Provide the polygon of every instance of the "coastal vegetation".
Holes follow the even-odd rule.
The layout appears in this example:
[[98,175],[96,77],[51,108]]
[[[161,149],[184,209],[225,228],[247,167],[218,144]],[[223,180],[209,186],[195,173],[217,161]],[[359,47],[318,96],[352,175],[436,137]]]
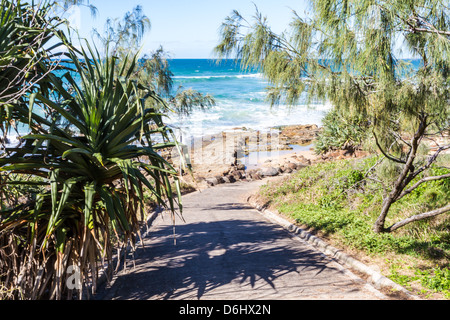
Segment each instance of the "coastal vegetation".
[[[121,18],[108,19],[104,32],[94,31],[102,47],[77,38],[77,33],[62,16],[70,5],[86,5],[84,0],[43,0],[38,4],[12,0],[0,0],[0,127],[2,131],[0,162],[0,299],[81,299],[96,289],[98,274],[107,267],[119,268],[136,245],[149,205],[165,207],[172,217],[182,212],[180,172],[184,165],[175,166],[164,157],[162,150],[182,148],[164,119],[168,114],[189,115],[194,108],[206,108],[216,103],[212,96],[181,87],[175,88],[167,52],[162,48],[143,55],[140,49],[142,37],[152,26],[139,5]],[[419,282],[426,289],[450,297],[449,271],[450,195],[449,141],[450,117],[450,26],[448,5],[439,0],[407,1],[355,1],[313,0],[311,18],[305,19],[294,13],[288,32],[277,34],[271,30],[267,19],[257,10],[252,23],[235,10],[222,24],[219,44],[214,51],[221,57],[238,59],[244,68],[257,68],[269,82],[266,97],[273,107],[283,102],[295,106],[306,91],[308,98],[330,101],[334,108],[325,116],[315,147],[318,154],[338,149],[370,151],[371,155],[362,159],[325,162],[307,166],[279,182],[266,184],[258,195],[267,205],[326,238],[374,260],[385,258],[391,278],[407,287]],[[13,146],[8,143],[8,134],[25,127],[30,131]],[[413,56],[414,60],[398,59],[400,47]],[[399,266],[405,264],[411,266],[407,275]],[[87,1],[93,15],[97,9]]]
[[[341,118],[326,122],[325,134],[330,134],[331,126],[341,123],[336,129],[344,127],[349,131],[344,136],[342,148],[351,136],[361,136],[361,130],[371,132],[371,137],[378,150],[384,157],[377,165],[388,163],[384,167],[395,173],[394,181],[383,181],[377,178],[386,190],[379,213],[373,224],[373,231],[377,233],[391,232],[409,223],[450,212],[450,204],[444,203],[441,207],[419,213],[387,226],[386,222],[394,203],[411,194],[413,190],[435,180],[448,180],[450,175],[446,173],[434,175],[430,173],[431,167],[450,145],[448,141],[437,141],[444,136],[448,136],[450,125],[449,91],[450,87],[450,32],[449,7],[442,1],[351,1],[317,0],[311,2],[311,15],[304,19],[294,11],[288,31],[278,34],[272,31],[268,21],[257,9],[252,22],[236,11],[226,18],[221,27],[220,40],[214,51],[221,57],[232,57],[240,59],[243,68],[258,67],[271,84],[267,89],[267,98],[273,106],[282,102],[295,106],[305,91],[310,100],[319,99],[330,101],[335,109],[334,113]],[[398,58],[400,51],[415,59],[413,65],[411,61]],[[324,136],[320,141],[319,151],[326,149]],[[356,126],[350,127],[342,123],[352,123],[358,118]]]
[[[139,39],[145,29],[124,24],[119,31],[128,33],[119,43],[106,42],[102,53],[85,40],[80,49],[75,48],[70,37],[71,26],[56,14],[55,8],[65,9],[68,4],[83,4],[77,1],[43,1],[39,4],[2,0],[0,27],[2,59],[0,85],[1,126],[4,138],[0,161],[2,210],[0,217],[0,298],[17,299],[82,299],[90,285],[95,293],[99,272],[107,266],[113,267],[113,253],[117,250],[115,265],[117,269],[127,255],[127,246],[134,247],[142,224],[146,220],[145,200],[151,198],[152,204],[164,206],[173,216],[182,210],[180,201],[181,192],[177,172],[158,151],[165,148],[180,148],[171,130],[164,123],[164,116],[170,112],[171,100],[163,96],[156,85],[160,69],[149,74],[149,68],[139,68],[139,49],[125,50],[123,45]],[[21,126],[26,126],[30,133],[21,137],[17,145],[7,145],[7,134]],[[125,15],[131,23],[144,17],[136,15]],[[110,50],[119,50],[120,54],[114,56]],[[146,70],[145,79],[138,70]]]
[[[145,83],[161,97],[165,100],[170,109],[180,116],[186,116],[190,114],[194,108],[204,109],[215,105],[215,99],[211,95],[201,93],[196,90],[180,87],[174,88],[173,74],[168,63],[169,55],[161,45],[157,50],[143,54],[138,58],[138,67],[130,76],[133,80]],[[139,55],[143,36],[151,29],[150,19],[143,12],[142,6],[138,5],[132,11],[128,12],[121,18],[111,18],[107,20],[104,31],[94,30],[94,34],[100,41],[104,47],[108,47],[110,51],[109,55],[119,57],[117,71],[127,60],[124,58],[131,53]],[[146,100],[146,107],[158,108],[158,104],[154,104],[151,100]]]
[[[371,178],[374,174],[373,169],[385,175],[382,168],[375,165],[381,157],[376,155],[360,159],[348,159],[329,161],[313,164],[279,180],[267,183],[260,190],[256,198],[259,204],[279,213],[310,232],[315,234],[369,265],[379,267],[384,275],[422,297],[431,297],[435,299],[450,298],[449,266],[450,248],[449,244],[450,230],[450,219],[445,215],[411,224],[391,233],[375,233],[370,229],[381,208],[384,191],[380,184]],[[392,223],[398,219],[403,219],[444,205],[450,202],[449,180],[436,180],[413,191],[408,199],[404,198],[393,204],[388,222]],[[433,175],[450,173],[450,169],[439,168],[442,163],[437,163],[430,170]],[[441,161],[450,162],[449,154]]]
[[[311,0],[310,14],[305,18],[293,11],[293,19],[284,33],[273,32],[267,19],[257,8],[252,20],[235,11],[222,22],[219,42],[214,51],[222,58],[234,57],[240,59],[242,68],[258,66],[271,85],[267,89],[267,100],[273,106],[283,103],[295,106],[305,92],[310,101],[317,99],[331,102],[333,108],[323,120],[323,129],[316,142],[316,152],[321,154],[338,149],[363,149],[373,154],[365,160],[341,161],[312,165],[278,183],[271,183],[261,189],[260,196],[263,203],[295,220],[299,224],[335,241],[341,246],[349,250],[355,249],[373,261],[394,257],[388,271],[394,280],[406,285],[411,281],[419,281],[431,290],[437,290],[449,298],[449,250],[448,246],[450,201],[449,135],[450,125],[450,32],[449,7],[442,1],[351,1]],[[407,268],[414,274],[404,274]],[[400,54],[411,59],[400,59]]]

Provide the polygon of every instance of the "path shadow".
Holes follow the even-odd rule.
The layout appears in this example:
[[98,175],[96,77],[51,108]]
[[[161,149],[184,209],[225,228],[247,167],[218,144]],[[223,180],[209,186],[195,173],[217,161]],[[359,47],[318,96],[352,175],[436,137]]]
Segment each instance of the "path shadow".
[[236,202],[237,203],[223,203],[215,206],[211,206],[202,209],[203,211],[216,210],[241,210],[246,209],[244,210],[254,209],[253,207],[248,204]]
[[[235,282],[239,285],[262,286],[270,286],[274,291],[278,290],[275,279],[290,274],[300,275],[307,271],[309,277],[316,277],[326,268],[329,261],[324,255],[312,250],[307,246],[292,247],[293,241],[289,241],[285,231],[268,223],[239,219],[231,219],[212,222],[201,222],[177,225],[175,236],[171,225],[155,226],[145,242],[146,248],[138,248],[135,257],[135,268],[122,274],[109,289],[103,289],[103,293],[98,295],[99,299],[183,299],[187,297],[191,299],[199,299],[210,291]],[[234,299],[232,291],[228,298]]]

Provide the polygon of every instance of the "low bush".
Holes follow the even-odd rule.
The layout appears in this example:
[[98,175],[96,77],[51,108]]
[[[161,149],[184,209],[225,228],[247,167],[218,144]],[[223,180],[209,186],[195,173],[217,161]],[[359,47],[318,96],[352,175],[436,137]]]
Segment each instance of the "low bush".
[[[260,197],[280,213],[294,219],[298,224],[315,232],[341,246],[357,251],[369,257],[375,258],[407,256],[416,261],[420,261],[422,278],[426,276],[423,270],[429,270],[426,277],[444,275],[449,266],[448,259],[450,255],[450,218],[445,215],[408,225],[392,233],[376,233],[372,231],[372,226],[380,211],[384,190],[378,182],[368,179],[366,174],[378,160],[374,155],[367,158],[318,163],[303,169],[281,181],[267,183],[260,190]],[[450,200],[449,179],[443,179],[424,184],[410,195],[392,206],[391,222],[418,213],[425,208],[430,210]],[[433,167],[429,174],[445,173],[443,168]],[[444,286],[426,286],[431,290],[446,290]],[[440,267],[439,272],[432,270],[437,263]],[[421,281],[431,283],[437,279]]]

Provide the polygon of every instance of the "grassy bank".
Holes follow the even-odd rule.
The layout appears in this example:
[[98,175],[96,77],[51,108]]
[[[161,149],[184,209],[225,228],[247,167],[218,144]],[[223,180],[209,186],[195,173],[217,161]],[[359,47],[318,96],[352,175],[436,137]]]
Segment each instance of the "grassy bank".
[[[375,234],[372,230],[372,226],[380,211],[384,191],[379,183],[366,178],[366,173],[378,161],[374,156],[363,159],[343,160],[314,164],[280,180],[271,182],[261,188],[259,195],[261,201],[266,202],[272,210],[286,216],[303,227],[319,235],[323,238],[369,265],[375,265],[386,276],[424,298],[433,299],[450,299],[450,216],[446,214],[427,220],[408,225],[392,233]],[[387,224],[391,224],[405,217],[441,206],[450,201],[450,180],[431,181],[392,206]],[[431,174],[444,170],[436,167],[432,169]]]

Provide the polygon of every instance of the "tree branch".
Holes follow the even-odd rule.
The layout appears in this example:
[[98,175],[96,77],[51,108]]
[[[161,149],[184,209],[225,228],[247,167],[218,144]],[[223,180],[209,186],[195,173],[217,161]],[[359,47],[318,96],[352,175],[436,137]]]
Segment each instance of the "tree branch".
[[445,206],[444,207],[427,212],[415,215],[396,223],[386,229],[386,231],[391,232],[405,225],[415,221],[424,220],[424,219],[439,215],[450,211],[450,204],[449,204]]
[[405,190],[401,193],[397,199],[398,200],[402,198],[404,196],[410,193],[419,186],[423,183],[430,181],[441,180],[441,179],[450,178],[450,172],[449,174],[445,174],[440,176],[432,176],[426,177],[422,179],[417,182],[411,187],[409,189]]
[[416,177],[419,174],[430,167],[435,161],[439,154],[441,152],[447,149],[450,149],[450,144],[441,147],[430,157],[428,159],[427,163],[411,174],[411,178],[410,181]]
[[383,149],[379,143],[377,136],[374,130],[373,129],[373,133],[375,140],[376,144],[379,149],[383,154],[385,157],[395,162],[403,164],[406,164],[406,161],[402,160],[398,158],[396,158],[386,153]]
[[392,133],[396,138],[397,139],[401,141],[409,147],[411,148],[412,146],[411,144],[402,138],[400,134],[394,131]]

